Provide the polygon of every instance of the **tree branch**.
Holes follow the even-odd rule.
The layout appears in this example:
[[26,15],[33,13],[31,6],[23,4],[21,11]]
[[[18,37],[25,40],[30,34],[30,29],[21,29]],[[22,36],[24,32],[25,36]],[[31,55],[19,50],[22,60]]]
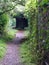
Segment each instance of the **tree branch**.
[[10,11],[14,9],[17,4],[11,8],[6,10],[2,12],[0,12],[0,15],[4,15],[3,14]]

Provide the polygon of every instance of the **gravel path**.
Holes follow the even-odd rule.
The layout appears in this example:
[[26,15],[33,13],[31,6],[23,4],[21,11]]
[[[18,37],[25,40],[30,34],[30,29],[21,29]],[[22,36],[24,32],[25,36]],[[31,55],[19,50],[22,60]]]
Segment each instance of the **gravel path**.
[[6,54],[4,58],[3,58],[1,62],[0,60],[0,65],[25,65],[21,63],[20,54],[20,44],[17,43],[20,43],[19,35],[20,36],[19,34],[17,39],[16,37],[12,42],[8,42],[7,45]]

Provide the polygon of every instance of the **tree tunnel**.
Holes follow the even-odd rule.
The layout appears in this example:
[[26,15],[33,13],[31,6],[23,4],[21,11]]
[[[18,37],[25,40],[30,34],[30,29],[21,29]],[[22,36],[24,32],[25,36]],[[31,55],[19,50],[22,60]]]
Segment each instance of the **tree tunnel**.
[[28,27],[28,20],[24,15],[20,13],[20,15],[16,16],[13,17],[16,19],[16,27],[14,28],[18,29],[22,29],[20,30],[24,29],[23,30],[27,27]]

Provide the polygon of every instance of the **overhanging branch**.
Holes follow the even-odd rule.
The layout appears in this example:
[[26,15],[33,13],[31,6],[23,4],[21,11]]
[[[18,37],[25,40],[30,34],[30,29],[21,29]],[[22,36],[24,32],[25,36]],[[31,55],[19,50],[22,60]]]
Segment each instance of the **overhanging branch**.
[[0,15],[4,15],[3,14],[10,11],[14,9],[17,4],[11,8],[6,10],[2,12],[0,12]]

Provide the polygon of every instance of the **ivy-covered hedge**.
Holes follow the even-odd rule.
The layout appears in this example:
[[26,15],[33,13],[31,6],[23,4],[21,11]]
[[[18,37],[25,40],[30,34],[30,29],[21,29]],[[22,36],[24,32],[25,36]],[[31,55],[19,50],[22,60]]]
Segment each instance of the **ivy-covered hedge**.
[[31,59],[31,62],[33,62],[37,64],[38,65],[43,65],[47,63],[48,63],[48,65],[49,65],[49,60],[47,59],[49,59],[48,56],[49,52],[48,54],[49,50],[49,3],[48,5],[49,1],[47,0],[39,0],[37,3],[37,0],[29,0],[26,4],[26,8],[25,13],[28,18],[29,23],[29,27],[30,33],[28,45],[29,45],[30,53],[32,56],[33,57],[29,59]]
[[49,65],[49,56],[48,58],[49,50],[49,4],[48,6],[49,1],[47,0],[41,0],[41,2],[39,2],[38,13],[39,13],[38,16],[38,46],[40,46],[39,49],[39,58],[40,56],[39,61],[39,65],[44,65],[45,64],[46,65],[46,63]]

